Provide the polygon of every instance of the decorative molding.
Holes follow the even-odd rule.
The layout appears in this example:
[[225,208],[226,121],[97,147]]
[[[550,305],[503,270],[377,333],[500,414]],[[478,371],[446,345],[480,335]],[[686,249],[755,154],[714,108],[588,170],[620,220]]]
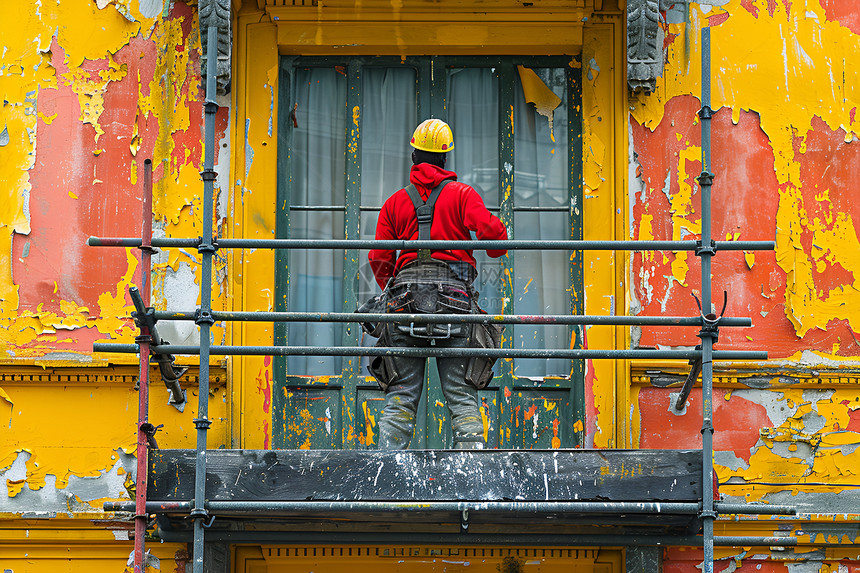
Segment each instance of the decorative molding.
[[318,4],[318,0],[265,0],[266,6],[307,6],[316,7]]
[[661,16],[659,10],[659,0],[627,0],[627,25],[628,29],[627,54],[628,63],[627,70],[628,87],[632,94],[641,91],[650,94],[656,87],[656,78],[662,75],[664,63],[663,38],[664,33],[661,25]]
[[[134,388],[138,379],[138,369],[133,367],[106,368],[54,369],[47,369],[28,367],[11,367],[5,366],[0,369],[0,387],[20,386],[59,385],[71,387],[80,386],[126,386],[130,389]],[[210,367],[210,387],[219,387],[227,384],[227,370]],[[195,387],[199,385],[199,369],[195,367],[181,377],[180,383],[184,387]],[[157,366],[150,366],[150,382],[152,386],[163,385]]]
[[[860,377],[857,372],[846,373],[834,372],[805,373],[785,371],[779,372],[757,371],[742,372],[733,370],[732,372],[714,372],[713,384],[716,387],[787,390],[794,388],[804,389],[815,388],[840,388],[860,386]],[[687,371],[676,369],[646,369],[632,368],[631,381],[634,386],[650,386],[678,391],[687,377]]]
[[555,559],[568,559],[596,561],[599,551],[594,549],[547,548],[534,548],[528,547],[512,549],[511,548],[437,545],[399,546],[387,544],[378,546],[357,546],[353,547],[331,546],[302,546],[264,545],[261,547],[264,560],[270,563],[280,563],[306,559],[308,555],[312,555],[316,561],[334,560],[338,562],[348,556],[357,558],[366,557],[403,557],[441,559],[448,557],[455,559],[500,559],[513,554],[520,558]]
[[231,77],[232,15],[231,10],[232,0],[199,0],[198,7],[202,53],[201,60],[201,75],[204,76],[207,68],[207,46],[208,42],[207,31],[210,26],[215,26],[218,30],[217,83],[217,91],[219,95],[225,95],[230,92]]
[[[489,2],[478,0],[425,0],[404,0],[400,3],[399,10],[437,10],[444,11],[453,10],[485,13],[501,10],[519,9],[539,11],[546,9],[571,8],[584,8],[587,4],[585,0],[496,0]],[[318,7],[318,0],[265,0],[266,7]],[[323,10],[356,10],[356,4],[354,0],[326,0],[323,4]],[[382,9],[393,13],[391,0],[364,0],[358,11]]]

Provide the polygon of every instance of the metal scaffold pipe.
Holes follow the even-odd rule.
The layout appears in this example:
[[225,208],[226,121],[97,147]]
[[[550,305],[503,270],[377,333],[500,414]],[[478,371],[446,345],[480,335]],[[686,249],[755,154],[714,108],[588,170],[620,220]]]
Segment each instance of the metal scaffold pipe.
[[[147,326],[141,322],[139,341],[139,378],[138,382],[139,402],[136,455],[137,459],[135,495],[135,544],[133,565],[135,573],[143,573],[145,569],[145,540],[148,515],[146,510],[149,432],[154,430],[148,420],[149,394],[149,365],[151,334]],[[150,245],[152,230],[152,162],[147,158],[144,162],[142,201],[141,256],[141,293],[143,304],[148,306],[151,292],[150,275],[152,249]]]
[[[670,546],[702,546],[702,536],[689,535],[549,534],[545,533],[533,534],[516,532],[503,534],[483,533],[425,533],[421,534],[421,543],[444,544],[539,546],[571,546],[604,547],[649,546],[663,547]],[[233,530],[212,532],[209,537],[214,541],[224,543],[257,543],[346,545],[353,544],[378,544],[381,534],[387,543],[399,545],[415,543],[416,534],[407,532],[344,532],[340,531],[320,533],[314,532]],[[798,545],[797,537],[717,537],[712,539],[716,546],[788,547]],[[189,537],[186,532],[169,529],[160,529],[161,540],[168,542],[187,542]]]
[[[714,176],[711,172],[711,118],[712,112],[710,106],[710,28],[706,25],[701,31],[701,79],[702,87],[700,116],[702,155],[702,171],[697,179],[700,187],[702,232],[701,237],[702,247],[695,252],[701,259],[701,278],[702,314],[707,317],[713,317],[715,327],[717,319],[711,308],[712,281],[711,272],[711,259],[715,251],[711,246],[712,239],[711,220],[711,186]],[[713,347],[715,330],[703,327],[701,332],[702,396],[703,422],[702,428],[703,446],[703,507],[701,512],[703,527],[703,573],[713,573],[714,565],[714,521],[716,514],[714,510],[713,461],[713,406],[712,401],[713,379]]]
[[[304,239],[219,239],[213,243],[216,249],[239,249],[244,248],[267,249],[360,249],[413,250],[422,249],[517,250],[592,250],[615,251],[696,251],[700,246],[697,241],[666,241],[626,240],[608,241],[578,240],[414,240]],[[714,249],[730,251],[759,251],[774,250],[775,241],[718,241],[713,243]],[[97,247],[136,247],[140,245],[139,238],[88,237],[87,245]],[[153,238],[152,246],[164,248],[197,248],[201,239],[180,238]]]
[[[214,311],[210,314],[215,322],[226,321],[276,322],[326,322],[351,323],[372,322],[430,324],[485,324],[489,323],[506,324],[551,324],[574,325],[662,326],[702,326],[702,317],[678,317],[666,316],[654,317],[632,316],[570,315],[501,315],[479,314],[396,314],[317,312],[232,312]],[[154,311],[153,315],[156,320],[176,320],[187,321],[196,320],[197,311]],[[720,326],[747,327],[752,326],[752,320],[747,317],[726,317],[721,319]]]
[[[226,346],[206,345],[207,355],[299,356],[400,356],[423,357],[470,357],[523,358],[618,359],[691,359],[701,355],[699,350],[571,349],[512,349],[421,347],[324,347],[302,346]],[[763,351],[715,351],[712,357],[717,360],[765,360],[768,354]],[[164,345],[151,349],[154,354],[202,355],[203,344],[199,346],[175,345]],[[94,352],[127,353],[137,353],[137,344],[93,343]]]
[[208,237],[212,237],[213,219],[214,179],[215,117],[218,107],[215,100],[216,88],[218,31],[216,27],[210,26],[207,31],[207,57],[204,138],[204,161],[201,175],[204,183],[203,204],[203,238],[197,248],[201,256],[200,311],[196,322],[199,326],[200,344],[199,350],[200,361],[198,417],[194,420],[197,431],[194,508],[190,511],[194,526],[193,573],[204,573],[205,535],[203,531],[209,516],[205,506],[206,462],[207,436],[210,423],[208,416],[210,341],[210,327],[214,322],[211,318],[212,269],[213,257],[216,249]]
[[[462,511],[564,513],[591,514],[673,514],[696,515],[702,506],[698,503],[670,502],[615,502],[551,501],[435,501],[410,502],[392,501],[329,501],[319,500],[297,501],[209,501],[205,504],[207,509],[218,514],[270,513],[287,512],[360,512],[364,513],[383,512],[458,512]],[[794,507],[781,505],[727,504],[716,504],[720,513],[730,514],[777,515],[793,515],[795,511]],[[178,513],[188,512],[193,504],[189,501],[177,501],[165,502],[151,501],[146,504],[147,512]],[[105,511],[130,511],[134,506],[128,502],[106,502],[104,506]]]

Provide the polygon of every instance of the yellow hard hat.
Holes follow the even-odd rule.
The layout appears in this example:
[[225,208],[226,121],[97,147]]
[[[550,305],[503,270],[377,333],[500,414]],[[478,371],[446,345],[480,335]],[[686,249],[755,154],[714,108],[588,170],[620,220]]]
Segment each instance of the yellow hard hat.
[[446,123],[438,119],[428,119],[421,123],[414,131],[410,144],[416,149],[428,152],[439,153],[444,153],[450,151],[454,147],[452,131]]

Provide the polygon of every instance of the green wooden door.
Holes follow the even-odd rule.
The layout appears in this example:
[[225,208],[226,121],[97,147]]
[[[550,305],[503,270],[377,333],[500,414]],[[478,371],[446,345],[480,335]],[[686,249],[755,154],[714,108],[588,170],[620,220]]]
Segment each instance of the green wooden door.
[[[474,186],[516,239],[581,239],[581,145],[580,66],[568,58],[348,58],[342,60],[284,57],[281,62],[279,92],[277,238],[373,238],[379,210],[385,199],[408,182],[411,149],[407,142],[415,125],[431,116],[450,122],[456,144],[448,163],[461,181]],[[276,358],[272,440],[275,448],[375,448],[384,396],[366,370],[366,358],[308,357]],[[489,447],[514,448],[577,447],[583,443],[583,370],[580,360],[500,360],[493,384],[480,393]],[[491,313],[520,314],[582,313],[581,253],[521,251],[496,260],[476,252],[481,307]],[[379,289],[367,264],[367,250],[325,251],[277,251],[275,285],[276,311],[350,312]],[[449,418],[433,360],[429,361],[426,388],[412,443],[412,448],[448,448],[452,443]],[[275,343],[299,346],[371,346],[374,342],[355,324],[277,324]],[[524,348],[578,348],[582,337],[566,326],[507,325],[504,346]]]

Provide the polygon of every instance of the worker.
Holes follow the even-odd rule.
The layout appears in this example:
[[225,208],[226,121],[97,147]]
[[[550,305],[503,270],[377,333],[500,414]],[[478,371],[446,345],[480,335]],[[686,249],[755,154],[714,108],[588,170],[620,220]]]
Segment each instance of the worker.
[[[410,184],[387,199],[381,209],[375,235],[376,240],[471,240],[473,231],[478,240],[507,240],[507,230],[500,220],[489,212],[479,194],[470,186],[456,181],[457,174],[445,169],[448,154],[454,147],[452,131],[446,123],[438,119],[429,119],[417,126],[410,142],[413,148]],[[394,250],[376,249],[369,252],[369,262],[377,282],[384,291],[388,312],[425,313],[480,313],[472,283],[477,275],[475,259],[471,250],[459,249],[432,250],[402,250],[398,255]],[[379,449],[405,449],[409,447],[424,383],[426,358],[421,357],[394,356],[375,358],[370,369],[386,393],[386,402],[379,422]],[[436,358],[442,390],[450,415],[455,449],[481,449],[485,446],[483,421],[480,412],[477,390],[492,379],[492,360],[477,361],[466,357]],[[461,348],[490,345],[480,343],[481,325],[461,324],[422,325],[385,323],[380,329],[380,346]],[[507,250],[487,250],[489,257],[502,257]]]

